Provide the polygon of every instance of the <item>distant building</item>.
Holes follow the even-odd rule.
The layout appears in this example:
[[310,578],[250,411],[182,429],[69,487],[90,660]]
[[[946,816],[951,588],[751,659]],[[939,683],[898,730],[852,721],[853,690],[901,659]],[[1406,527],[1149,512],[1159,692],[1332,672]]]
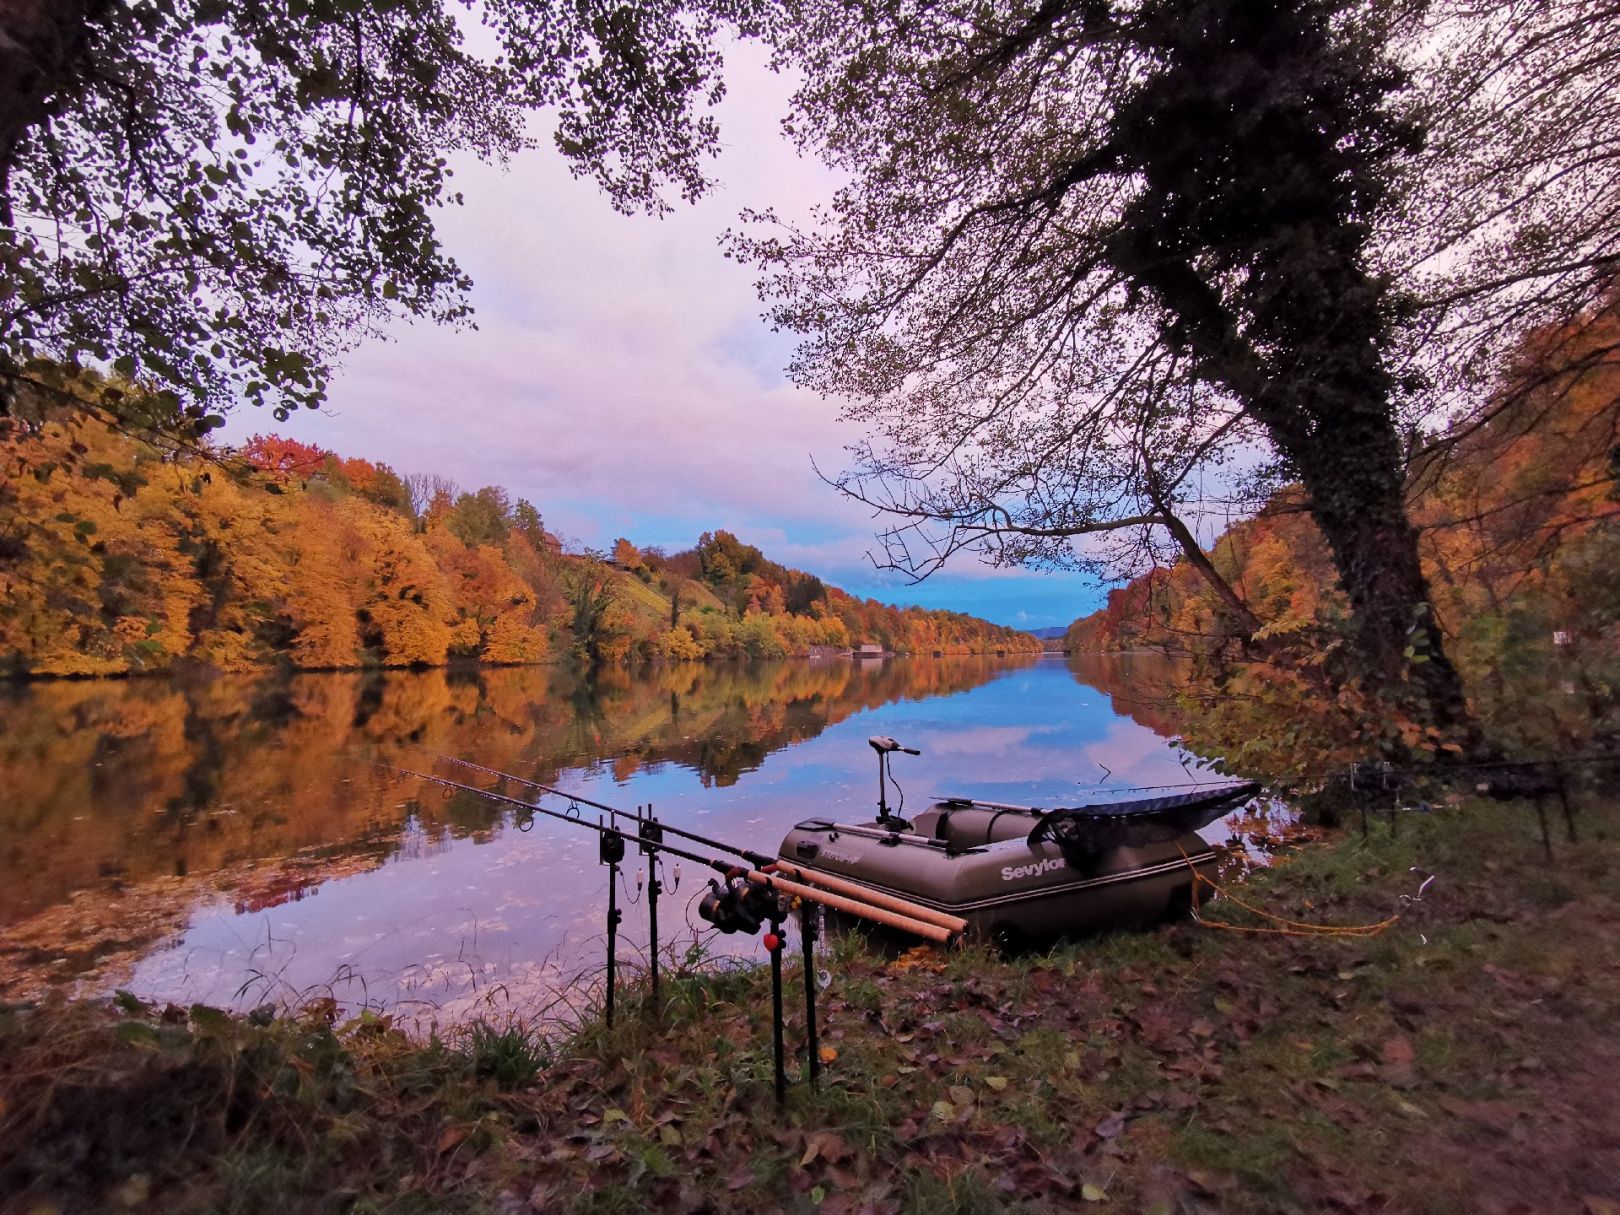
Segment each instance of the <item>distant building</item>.
[[852,655],[857,658],[879,658],[885,656],[887,652],[881,645],[868,643],[854,646],[852,650]]

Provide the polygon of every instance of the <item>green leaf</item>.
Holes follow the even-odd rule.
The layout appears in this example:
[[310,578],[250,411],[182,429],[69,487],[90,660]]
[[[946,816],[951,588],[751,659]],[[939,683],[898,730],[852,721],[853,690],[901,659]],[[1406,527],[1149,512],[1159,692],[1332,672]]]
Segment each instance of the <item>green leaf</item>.
[[114,1031],[114,1035],[121,1043],[142,1048],[156,1049],[159,1042],[158,1035],[152,1027],[142,1022],[134,1021],[126,1021],[119,1024]]

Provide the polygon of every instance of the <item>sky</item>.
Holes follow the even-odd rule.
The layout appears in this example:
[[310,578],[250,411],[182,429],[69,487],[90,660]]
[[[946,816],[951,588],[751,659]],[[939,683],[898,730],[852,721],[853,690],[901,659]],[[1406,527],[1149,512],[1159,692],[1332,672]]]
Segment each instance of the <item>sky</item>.
[[[1083,574],[991,569],[965,554],[921,585],[875,569],[869,558],[882,523],[822,482],[814,469],[837,473],[860,430],[839,418],[839,403],[796,388],[784,376],[794,343],[761,319],[753,272],[725,258],[717,240],[744,207],[770,207],[794,217],[831,194],[836,179],[818,163],[801,159],[779,131],[792,83],[768,71],[758,48],[743,46],[728,53],[728,95],[717,113],[725,146],[711,173],[720,183],[710,196],[662,218],[617,215],[589,181],[574,181],[561,157],[546,144],[501,167],[457,161],[455,184],[467,201],[439,218],[444,245],[472,277],[476,330],[403,322],[349,354],[330,386],[327,410],[301,413],[273,430],[351,456],[386,462],[401,473],[430,472],[453,478],[464,490],[497,484],[537,505],[549,530],[581,544],[606,549],[619,536],[672,551],[690,547],[704,530],[726,528],[780,563],[810,571],[853,593],[895,603],[961,610],[1019,628],[1065,625],[1101,605],[1103,590]],[[264,416],[244,410],[226,433],[236,442],[267,426]]]

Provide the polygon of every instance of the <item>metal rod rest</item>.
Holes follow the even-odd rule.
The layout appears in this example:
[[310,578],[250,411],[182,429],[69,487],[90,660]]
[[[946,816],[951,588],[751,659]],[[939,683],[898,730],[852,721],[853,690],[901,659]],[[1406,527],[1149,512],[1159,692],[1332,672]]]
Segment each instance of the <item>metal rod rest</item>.
[[773,1010],[772,1025],[775,1099],[779,1108],[784,1106],[786,1098],[786,1076],[785,1072],[782,981],[782,942],[781,921],[771,920],[771,932],[774,945],[769,948],[771,963]]
[[661,841],[661,828],[652,812],[650,802],[645,817],[640,820],[641,851],[648,857],[649,882],[648,889],[649,933],[650,937],[650,982],[652,1003],[656,1014],[660,1007],[658,902],[662,887],[658,874],[657,846]]
[[805,992],[808,1064],[808,1073],[812,1088],[818,1088],[821,1063],[819,1052],[819,1038],[816,1005],[816,974],[814,954],[814,945],[818,932],[819,909],[816,905],[801,901],[799,907]]

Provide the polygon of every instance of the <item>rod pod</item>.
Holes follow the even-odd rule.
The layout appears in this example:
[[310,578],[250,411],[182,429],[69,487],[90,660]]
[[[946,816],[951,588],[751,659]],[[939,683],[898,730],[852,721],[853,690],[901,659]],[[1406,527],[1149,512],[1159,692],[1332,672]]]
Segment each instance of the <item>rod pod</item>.
[[[714,870],[730,879],[739,878],[778,894],[814,902],[942,944],[948,944],[957,935],[957,931],[862,901],[786,880],[759,869],[746,869],[734,863],[702,855],[665,843],[658,843],[656,849]],[[380,762],[375,765],[384,770],[515,807],[529,814],[538,814],[633,842],[636,837],[618,828],[603,826],[545,806],[424,773],[398,768]],[[613,810],[614,814],[627,816],[624,811]]]
[[619,867],[625,853],[624,840],[622,836],[601,832],[599,836],[599,860],[609,866],[609,879],[607,921],[607,960],[605,1005],[606,1025],[611,1029],[614,1025],[616,973],[616,934],[623,913],[617,908],[617,890],[619,878]]

